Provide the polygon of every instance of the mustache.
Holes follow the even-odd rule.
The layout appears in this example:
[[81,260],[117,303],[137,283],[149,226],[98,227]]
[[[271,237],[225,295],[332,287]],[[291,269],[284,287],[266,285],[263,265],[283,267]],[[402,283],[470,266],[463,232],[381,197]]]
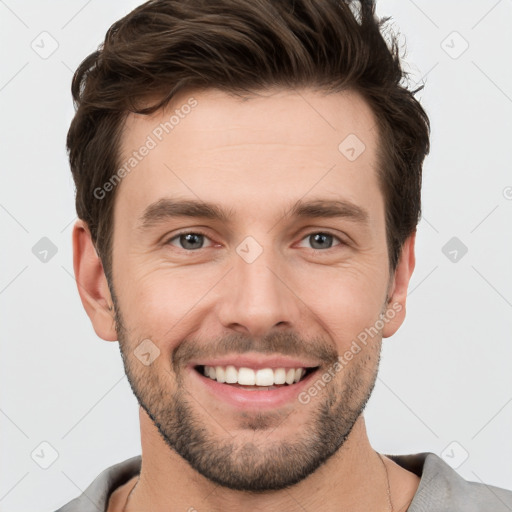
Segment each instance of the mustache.
[[262,338],[248,337],[240,333],[232,333],[207,342],[199,339],[185,339],[172,351],[172,366],[176,373],[194,359],[205,358],[210,358],[235,354],[243,354],[247,352],[255,352],[267,355],[279,355],[317,360],[327,365],[333,364],[338,358],[338,353],[334,346],[322,338],[318,337],[306,341],[293,331],[272,333]]

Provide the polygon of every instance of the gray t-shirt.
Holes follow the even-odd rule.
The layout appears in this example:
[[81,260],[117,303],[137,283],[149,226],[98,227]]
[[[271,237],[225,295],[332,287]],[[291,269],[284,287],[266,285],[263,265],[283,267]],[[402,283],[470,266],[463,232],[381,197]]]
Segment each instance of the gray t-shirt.
[[[481,483],[466,481],[435,453],[420,453],[408,455],[385,455],[396,463],[420,477],[420,484],[407,512],[512,512],[512,491]],[[55,512],[93,512],[106,511],[110,495],[118,488],[140,472],[141,462],[141,455],[112,466],[103,471],[80,496],[60,508]]]

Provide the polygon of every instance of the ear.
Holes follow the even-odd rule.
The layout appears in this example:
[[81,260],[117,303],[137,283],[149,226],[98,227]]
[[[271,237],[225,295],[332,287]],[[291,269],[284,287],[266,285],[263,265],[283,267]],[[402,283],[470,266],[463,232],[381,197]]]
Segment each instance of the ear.
[[384,319],[385,324],[382,333],[384,338],[392,336],[402,324],[405,318],[406,312],[406,301],[409,282],[415,266],[415,244],[416,230],[404,243],[400,255],[398,264],[390,283],[388,294],[389,299],[387,310],[384,314]]
[[74,225],[72,237],[73,245],[73,261],[74,271],[80,297],[85,310],[91,321],[96,334],[101,338],[107,341],[117,341],[117,334],[115,327],[115,318],[112,300],[101,260],[96,251],[88,226],[83,220],[79,219]]

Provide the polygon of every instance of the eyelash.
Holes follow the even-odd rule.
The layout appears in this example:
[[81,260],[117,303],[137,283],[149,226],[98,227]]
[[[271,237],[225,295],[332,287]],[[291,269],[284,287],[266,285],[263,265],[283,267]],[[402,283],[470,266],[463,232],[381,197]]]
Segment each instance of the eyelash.
[[[347,245],[341,238],[328,231],[313,231],[304,235],[301,239],[301,241],[313,235],[317,234],[321,234],[331,236],[340,243],[334,246],[327,249],[317,249],[311,248],[309,249],[318,253],[325,252],[329,252],[337,247]],[[175,240],[184,235],[193,234],[202,236],[208,239],[210,239],[207,234],[199,230],[193,231],[184,231],[176,234],[165,242],[165,245],[172,245],[171,242]],[[189,250],[177,247],[179,249],[186,252],[193,253],[199,251],[203,249],[207,249],[209,247],[202,247],[198,249],[193,249]]]

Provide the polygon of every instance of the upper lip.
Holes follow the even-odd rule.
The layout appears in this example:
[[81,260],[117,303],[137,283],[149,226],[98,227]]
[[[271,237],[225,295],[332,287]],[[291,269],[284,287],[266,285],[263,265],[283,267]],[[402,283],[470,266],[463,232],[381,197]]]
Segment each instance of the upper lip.
[[273,356],[251,355],[231,355],[213,359],[200,359],[190,363],[192,367],[200,365],[213,366],[225,366],[232,365],[238,368],[245,367],[256,369],[270,368],[274,369],[279,368],[315,368],[321,365],[319,363],[305,360],[295,359],[284,356],[277,355]]

